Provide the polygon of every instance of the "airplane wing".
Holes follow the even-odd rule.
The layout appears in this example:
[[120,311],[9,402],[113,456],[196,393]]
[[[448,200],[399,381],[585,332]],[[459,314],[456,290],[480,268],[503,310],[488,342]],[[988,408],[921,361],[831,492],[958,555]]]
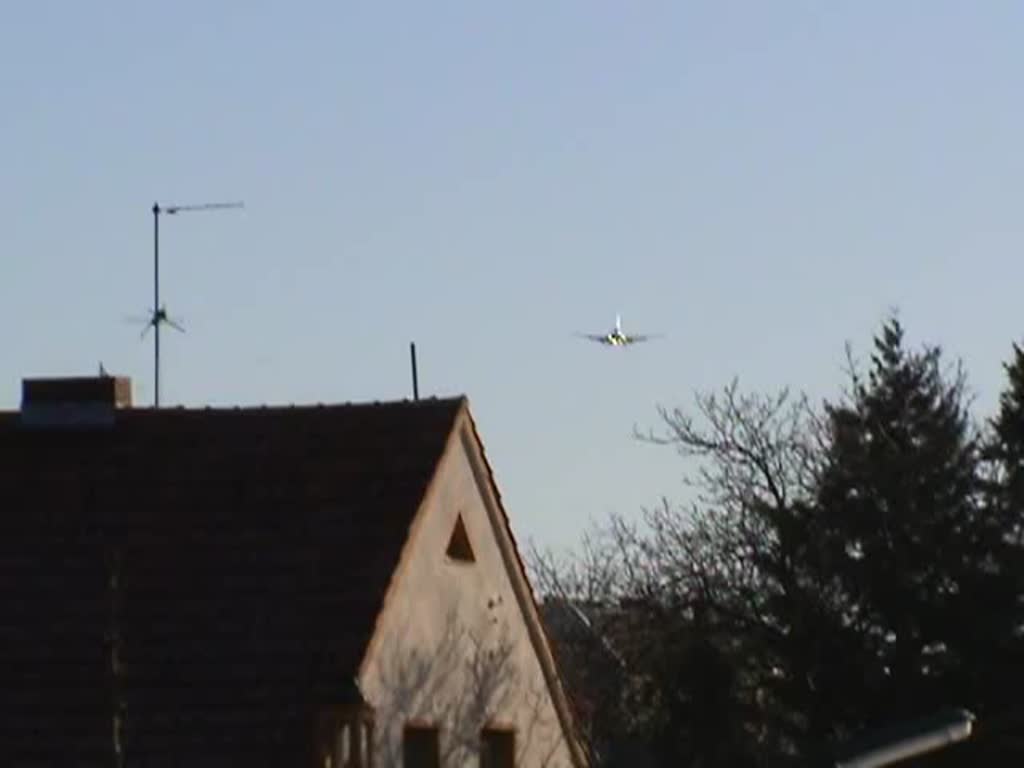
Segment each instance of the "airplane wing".
[[627,343],[631,344],[634,343],[639,343],[658,338],[661,338],[664,334],[657,333],[653,334],[635,334],[627,336]]
[[581,338],[587,339],[593,341],[604,344],[608,344],[608,340],[606,335],[581,333],[576,333],[575,335]]

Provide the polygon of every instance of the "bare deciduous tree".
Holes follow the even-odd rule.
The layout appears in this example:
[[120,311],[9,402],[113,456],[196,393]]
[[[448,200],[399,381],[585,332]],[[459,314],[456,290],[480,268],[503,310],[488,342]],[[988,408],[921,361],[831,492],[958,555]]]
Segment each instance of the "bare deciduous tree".
[[[697,394],[695,413],[659,407],[661,429],[634,432],[638,440],[675,448],[688,464],[683,481],[696,492],[688,506],[675,505],[664,499],[634,522],[618,515],[591,531],[578,552],[563,557],[532,549],[531,566],[545,595],[573,602],[588,614],[595,635],[612,644],[628,670],[622,691],[633,699],[601,702],[632,719],[627,728],[646,732],[650,741],[654,731],[677,732],[681,740],[698,741],[702,737],[686,724],[671,718],[693,718],[692,697],[708,695],[701,686],[731,686],[731,701],[717,696],[721,720],[732,718],[749,744],[760,745],[767,737],[766,723],[785,662],[783,649],[789,631],[782,605],[808,589],[815,576],[802,567],[808,546],[809,499],[820,472],[821,419],[805,398],[783,391],[774,396],[742,394],[735,380],[719,393]],[[712,674],[711,657],[729,658],[727,681],[698,680],[702,673]],[[573,668],[588,661],[578,641],[562,654]],[[591,716],[591,724],[610,720],[609,713]],[[584,684],[600,689],[591,679]]]

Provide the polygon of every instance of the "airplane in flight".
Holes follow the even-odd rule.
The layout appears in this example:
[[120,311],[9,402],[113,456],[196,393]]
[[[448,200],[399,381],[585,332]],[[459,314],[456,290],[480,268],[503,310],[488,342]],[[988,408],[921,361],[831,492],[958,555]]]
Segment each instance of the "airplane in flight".
[[576,335],[586,339],[610,346],[626,346],[662,336],[662,334],[627,334],[622,330],[621,317],[617,313],[614,328],[605,334],[593,334],[577,333]]

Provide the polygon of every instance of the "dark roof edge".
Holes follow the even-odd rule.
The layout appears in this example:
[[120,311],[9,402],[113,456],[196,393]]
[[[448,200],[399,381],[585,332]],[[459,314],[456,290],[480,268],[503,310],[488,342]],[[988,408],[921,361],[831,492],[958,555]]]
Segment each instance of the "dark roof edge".
[[[507,540],[512,562],[506,562],[506,566],[515,570],[519,581],[523,586],[522,595],[516,587],[517,578],[511,579],[522,609],[527,615],[523,617],[527,625],[527,632],[551,695],[555,711],[562,727],[573,763],[582,768],[589,764],[588,754],[582,738],[577,717],[560,672],[553,645],[545,627],[532,585],[493,471],[475,421],[468,406],[464,409],[469,430],[469,438],[474,442],[483,466],[479,467],[470,455],[470,463],[474,473],[483,472],[483,477],[478,476],[477,481],[488,488],[493,497],[499,521]],[[509,557],[505,547],[498,546],[504,558]],[[458,438],[466,440],[461,433]]]

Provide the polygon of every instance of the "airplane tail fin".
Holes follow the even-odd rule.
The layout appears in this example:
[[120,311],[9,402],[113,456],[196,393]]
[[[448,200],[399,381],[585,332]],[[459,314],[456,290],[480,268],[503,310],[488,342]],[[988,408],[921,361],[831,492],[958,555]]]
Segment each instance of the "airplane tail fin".
[[616,331],[621,333],[621,317],[619,313],[616,313],[615,326]]

